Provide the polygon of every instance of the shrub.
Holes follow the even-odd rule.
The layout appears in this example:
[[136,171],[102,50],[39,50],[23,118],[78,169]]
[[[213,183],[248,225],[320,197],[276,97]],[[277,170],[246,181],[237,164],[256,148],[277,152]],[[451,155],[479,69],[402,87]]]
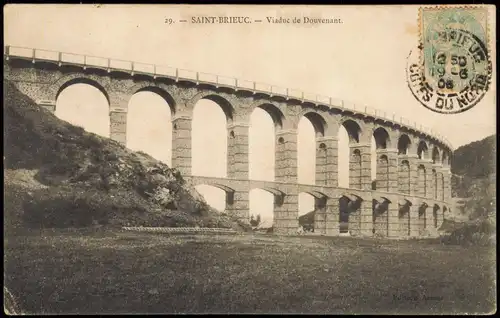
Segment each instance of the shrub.
[[452,231],[450,234],[445,235],[441,237],[441,242],[445,244],[454,245],[469,245],[488,246],[492,245],[496,243],[496,226],[493,219],[483,219],[475,222],[465,224],[461,227]]
[[254,219],[254,217],[252,214],[251,217],[250,222],[251,226],[256,227],[261,223],[261,218],[259,213]]

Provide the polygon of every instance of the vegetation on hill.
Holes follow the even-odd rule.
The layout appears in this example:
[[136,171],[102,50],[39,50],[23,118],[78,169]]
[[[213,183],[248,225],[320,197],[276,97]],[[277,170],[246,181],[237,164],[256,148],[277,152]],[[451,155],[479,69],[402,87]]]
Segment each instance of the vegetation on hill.
[[314,221],[316,210],[314,210],[300,216],[299,217],[298,222],[299,220],[299,226],[302,226],[303,230],[307,232],[314,232]]
[[117,142],[88,132],[59,119],[50,112],[37,105],[29,98],[23,94],[11,83],[4,82],[4,134],[5,206],[4,217],[7,224],[15,226],[52,227],[121,226],[191,226],[248,229],[249,225],[245,224],[211,208],[197,191],[183,179],[178,171],[142,152],[134,152]]
[[483,218],[495,212],[496,208],[496,138],[497,136],[493,135],[479,141],[476,141],[458,148],[454,151],[451,169],[452,173],[452,197],[468,198],[465,204],[465,210],[471,219]]
[[446,220],[441,229],[445,234],[442,238],[443,242],[454,244],[469,244],[486,245],[495,244],[496,230],[496,134],[460,147],[454,151],[451,169],[452,173],[452,197],[465,198],[463,209],[464,213],[468,215],[469,221],[463,222],[456,222],[452,220]]
[[481,140],[464,145],[458,148],[454,151],[451,169],[454,174],[466,176],[473,178],[485,178],[490,176],[496,174],[496,135],[492,135]]

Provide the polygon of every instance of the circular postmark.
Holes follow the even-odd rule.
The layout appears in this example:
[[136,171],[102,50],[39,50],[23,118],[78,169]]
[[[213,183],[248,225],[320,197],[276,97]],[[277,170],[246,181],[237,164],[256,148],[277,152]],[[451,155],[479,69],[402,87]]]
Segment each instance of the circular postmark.
[[480,38],[468,30],[451,27],[445,27],[436,32],[416,49],[412,50],[408,58],[407,70],[407,83],[414,97],[425,107],[435,112],[449,114],[464,112],[477,104],[484,96],[488,90],[491,78],[492,68],[488,52],[484,43]]

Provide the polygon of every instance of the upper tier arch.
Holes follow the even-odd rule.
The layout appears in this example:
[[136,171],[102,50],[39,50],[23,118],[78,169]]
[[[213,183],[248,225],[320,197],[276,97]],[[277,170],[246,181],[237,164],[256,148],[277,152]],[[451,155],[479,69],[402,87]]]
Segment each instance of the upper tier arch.
[[108,108],[111,104],[110,98],[107,88],[106,90],[107,83],[103,79],[98,76],[87,76],[80,74],[69,74],[60,78],[48,88],[48,92],[49,96],[53,96],[53,100],[56,102],[61,92],[68,87],[75,84],[85,84],[90,85],[98,89],[105,96],[108,103]]
[[164,87],[154,84],[146,82],[142,82],[134,85],[131,89],[132,95],[137,93],[146,91],[148,92],[152,92],[159,95],[165,100],[169,107],[171,111],[171,116],[175,115],[177,107],[176,101],[172,93],[168,91],[166,87]]

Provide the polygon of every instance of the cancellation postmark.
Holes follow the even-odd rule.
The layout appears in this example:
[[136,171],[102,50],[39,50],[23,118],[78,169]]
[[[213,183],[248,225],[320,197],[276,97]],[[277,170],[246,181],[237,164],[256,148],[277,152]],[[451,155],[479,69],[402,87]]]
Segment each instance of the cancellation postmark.
[[409,54],[407,69],[407,81],[413,95],[421,104],[432,111],[449,114],[463,112],[475,106],[484,96],[488,90],[490,82],[492,70],[488,47],[488,10],[483,7],[444,6],[435,8],[420,8],[419,15],[420,46]]

